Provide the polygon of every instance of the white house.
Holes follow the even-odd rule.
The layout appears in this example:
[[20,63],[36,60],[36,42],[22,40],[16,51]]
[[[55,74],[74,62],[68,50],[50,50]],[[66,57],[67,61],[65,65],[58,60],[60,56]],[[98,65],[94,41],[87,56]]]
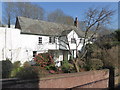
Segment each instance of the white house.
[[[78,31],[78,29],[76,26],[72,26],[60,24],[38,20],[22,17],[17,17],[16,22],[15,29],[11,28],[4,27],[0,27],[0,43],[1,41],[0,48],[0,60],[4,60],[7,58],[11,60],[13,62],[20,60],[22,64],[23,63],[26,61],[31,61],[33,58],[35,54],[39,53],[52,52],[54,55],[54,59],[56,63],[57,66],[60,66],[62,61],[66,59],[69,60],[70,56],[69,52],[69,48],[71,50],[75,58],[76,56],[76,45],[78,45],[78,50],[81,50],[83,43],[83,33],[82,31]],[[68,45],[69,43],[69,47]]]

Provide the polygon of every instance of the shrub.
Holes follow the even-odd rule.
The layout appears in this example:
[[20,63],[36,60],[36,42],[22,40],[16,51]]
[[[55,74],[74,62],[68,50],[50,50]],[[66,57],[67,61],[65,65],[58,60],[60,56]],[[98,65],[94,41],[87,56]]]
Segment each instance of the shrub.
[[13,65],[11,61],[7,59],[8,60],[3,60],[2,63],[2,78],[9,78],[10,76],[11,70],[12,72]]
[[62,63],[62,66],[61,67],[63,72],[65,73],[69,73],[73,71],[74,67],[73,65],[68,62],[68,60],[64,60]]
[[13,63],[13,67],[10,75],[11,77],[15,77],[17,73],[17,71],[18,73],[21,68],[20,65],[21,65],[20,61],[17,61]]
[[36,71],[35,70],[32,66],[28,67],[21,67],[19,71],[18,73],[17,71],[16,77],[23,79],[31,79],[38,78],[38,72]]
[[25,62],[24,62],[23,66],[26,67],[28,67],[32,65],[27,61]]
[[13,69],[15,69],[20,67],[21,63],[20,61],[17,61],[13,63]]
[[16,75],[22,68],[23,67],[20,67],[12,69],[11,73],[11,77],[16,77]]
[[36,65],[41,66],[39,67],[44,67],[45,69],[45,67],[50,65],[53,64],[54,64],[54,62],[52,57],[53,56],[47,53],[42,53],[37,55],[36,56],[34,59],[36,63]]
[[41,68],[49,71],[49,73],[54,73],[58,70],[57,69],[53,60],[53,58],[51,54],[47,53],[43,53],[36,55],[36,57],[34,59],[36,63],[36,66],[40,66]]
[[116,30],[115,33],[115,37],[120,43],[120,30]]
[[28,67],[24,66],[22,68],[21,66],[17,72],[15,77],[23,79],[36,79],[42,77],[44,77],[50,73],[42,67],[36,66],[26,66]]
[[53,74],[57,73],[53,70],[49,70],[49,73]]
[[86,69],[89,70],[97,70],[102,68],[103,66],[103,62],[99,59],[89,59],[91,60],[87,61],[86,65]]
[[54,64],[52,64],[50,65],[45,67],[47,71],[48,70],[52,70],[57,71],[57,69]]

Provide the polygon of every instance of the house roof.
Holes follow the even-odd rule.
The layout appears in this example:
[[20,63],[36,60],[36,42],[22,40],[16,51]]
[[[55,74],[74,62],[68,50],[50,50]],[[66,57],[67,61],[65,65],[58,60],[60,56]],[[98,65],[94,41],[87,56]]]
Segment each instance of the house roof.
[[75,30],[81,38],[83,36],[83,32],[79,30],[78,32],[78,28],[74,26],[60,24],[56,23],[50,22],[39,20],[29,18],[23,17],[17,17],[15,28],[21,29],[21,33],[33,34],[44,35],[52,35],[56,36],[65,35],[69,33],[70,33],[71,30]]

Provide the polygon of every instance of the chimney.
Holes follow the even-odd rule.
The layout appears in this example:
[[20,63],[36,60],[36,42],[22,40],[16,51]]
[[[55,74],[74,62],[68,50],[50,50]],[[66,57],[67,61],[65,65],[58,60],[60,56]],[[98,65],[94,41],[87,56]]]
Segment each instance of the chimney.
[[78,18],[76,17],[74,22],[74,26],[78,27]]

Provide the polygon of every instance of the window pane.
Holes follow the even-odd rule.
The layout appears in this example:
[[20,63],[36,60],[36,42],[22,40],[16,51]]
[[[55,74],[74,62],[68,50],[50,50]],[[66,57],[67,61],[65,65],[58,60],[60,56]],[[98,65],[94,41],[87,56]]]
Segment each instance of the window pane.
[[51,37],[49,37],[49,43],[52,43]]
[[34,58],[37,53],[37,51],[33,51],[33,56]]
[[71,43],[76,43],[76,42],[75,38],[71,38]]
[[55,37],[49,37],[49,43],[55,43]]
[[55,43],[55,37],[53,37],[53,43]]
[[39,37],[39,39],[38,43],[41,44],[42,44],[42,37]]

